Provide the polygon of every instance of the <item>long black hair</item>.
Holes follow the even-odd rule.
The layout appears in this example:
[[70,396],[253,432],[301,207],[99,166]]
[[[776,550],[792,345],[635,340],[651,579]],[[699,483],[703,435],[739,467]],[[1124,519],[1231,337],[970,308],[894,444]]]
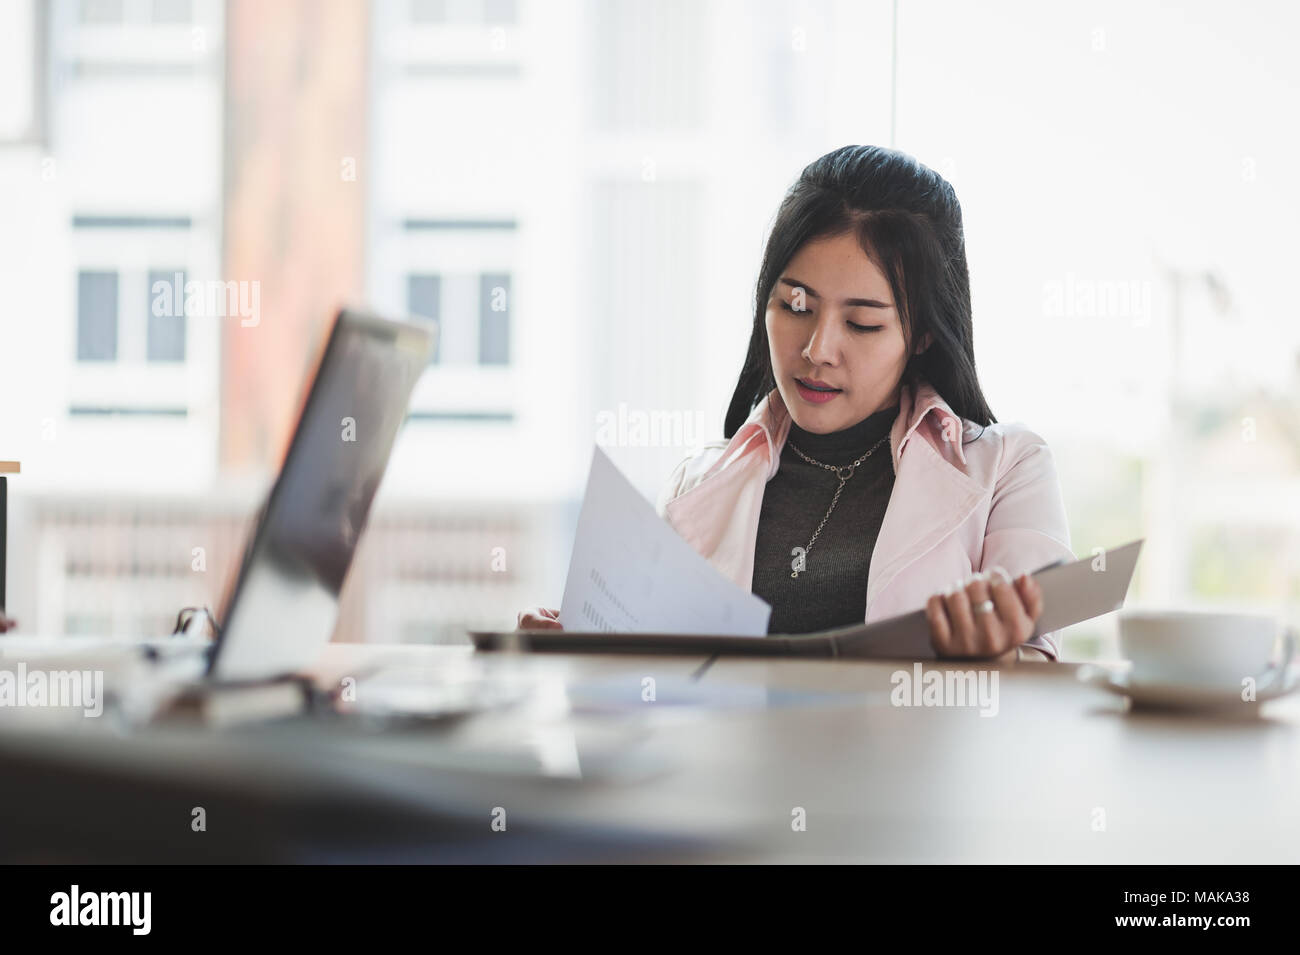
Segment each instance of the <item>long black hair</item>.
[[[726,414],[724,435],[729,440],[775,385],[765,321],[768,302],[779,276],[800,248],[811,240],[855,233],[861,248],[886,274],[898,309],[909,356],[901,381],[912,386],[919,377],[929,382],[957,415],[985,426],[996,421],[982,393],[974,363],[971,301],[960,204],[951,185],[937,173],[906,154],[883,147],[852,145],[837,149],[808,164],[782,201],[766,244],[756,288],[754,324],[744,364]],[[932,344],[920,355],[912,354],[913,344],[929,333]]]

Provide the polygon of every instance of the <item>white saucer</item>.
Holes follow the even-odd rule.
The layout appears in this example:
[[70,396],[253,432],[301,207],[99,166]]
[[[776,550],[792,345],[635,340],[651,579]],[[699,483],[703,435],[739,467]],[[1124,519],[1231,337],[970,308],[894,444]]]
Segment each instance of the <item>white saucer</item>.
[[1241,699],[1241,685],[1212,686],[1189,684],[1138,682],[1131,681],[1127,670],[1117,670],[1095,664],[1088,664],[1080,667],[1076,674],[1080,681],[1099,687],[1117,695],[1129,698],[1134,705],[1167,708],[1192,709],[1221,708],[1246,705],[1256,705],[1294,692],[1300,685],[1300,673],[1289,672],[1284,679],[1275,681],[1257,689],[1255,700],[1248,702]]

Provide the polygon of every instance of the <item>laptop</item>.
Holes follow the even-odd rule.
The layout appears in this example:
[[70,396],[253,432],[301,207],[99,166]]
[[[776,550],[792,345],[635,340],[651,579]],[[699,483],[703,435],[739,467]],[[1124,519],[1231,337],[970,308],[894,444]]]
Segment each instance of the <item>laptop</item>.
[[[121,665],[139,677],[124,684],[147,701],[153,684],[188,686],[195,694],[218,687],[290,682],[280,678],[298,677],[318,660],[336,625],[339,595],[416,383],[428,365],[436,337],[436,324],[423,320],[395,320],[345,308],[333,320],[276,479],[258,515],[238,568],[229,577],[216,615],[215,642],[200,625],[205,617],[196,614],[181,636],[6,636],[0,643],[0,661],[17,660],[54,667],[113,669]],[[135,668],[142,651],[149,670]]]
[[414,386],[429,363],[436,338],[436,325],[424,320],[394,320],[345,308],[336,315],[278,474],[216,616],[219,636],[210,651],[206,673],[209,680],[222,682],[267,679],[298,673],[316,661],[338,622],[338,598],[406,412]]

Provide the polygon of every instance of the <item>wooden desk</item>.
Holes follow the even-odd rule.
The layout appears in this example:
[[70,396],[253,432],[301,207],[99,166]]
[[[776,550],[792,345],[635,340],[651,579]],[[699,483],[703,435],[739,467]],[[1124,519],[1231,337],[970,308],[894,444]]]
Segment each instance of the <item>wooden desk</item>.
[[[773,818],[795,804],[809,807],[809,836],[819,820],[817,839],[784,838],[783,858],[932,862],[1157,863],[1297,862],[1300,850],[1300,696],[1277,700],[1233,718],[1130,711],[1128,702],[1078,682],[1073,664],[1026,664],[1000,673],[998,715],[983,718],[977,710],[891,706],[891,674],[910,665],[777,663],[735,659],[718,662],[709,671],[709,680],[858,692],[861,702],[835,710],[810,708],[763,711],[725,729],[708,723],[691,736],[698,752],[713,752],[714,798],[770,807]],[[782,846],[773,830],[771,848]]]
[[[892,706],[893,674],[911,664],[663,657],[475,654],[467,648],[332,645],[315,671],[327,683],[376,661],[404,666],[414,682],[454,670],[534,681],[534,701],[427,731],[360,732],[337,725],[294,723],[221,733],[179,728],[147,728],[123,738],[102,731],[33,735],[0,731],[0,759],[55,786],[61,769],[80,786],[76,817],[91,824],[113,785],[139,804],[141,787],[149,787],[151,814],[223,791],[257,794],[255,818],[292,814],[333,794],[342,809],[321,816],[322,826],[359,826],[368,813],[402,823],[386,837],[439,858],[426,818],[438,812],[437,840],[486,831],[492,810],[501,806],[522,825],[638,830],[677,845],[670,858],[748,861],[1204,863],[1296,862],[1300,846],[1300,695],[1270,702],[1240,719],[1129,713],[1126,702],[1077,682],[1071,664],[1024,663],[998,670],[997,714],[985,717],[979,709]],[[613,856],[630,862],[647,855],[625,840]],[[509,839],[483,843],[501,859],[512,859]],[[282,823],[258,827],[258,839],[277,839]],[[791,828],[796,809],[806,814],[806,832]],[[655,680],[656,701],[643,701],[647,678]],[[0,817],[14,817],[8,791]]]

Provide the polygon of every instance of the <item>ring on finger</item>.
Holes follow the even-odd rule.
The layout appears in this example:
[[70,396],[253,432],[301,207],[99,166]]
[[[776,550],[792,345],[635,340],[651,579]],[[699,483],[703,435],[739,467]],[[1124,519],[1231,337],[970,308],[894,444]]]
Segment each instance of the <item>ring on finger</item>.
[[972,606],[972,609],[974,614],[984,614],[993,612],[994,608],[994,602],[990,599],[986,599],[979,603]]

